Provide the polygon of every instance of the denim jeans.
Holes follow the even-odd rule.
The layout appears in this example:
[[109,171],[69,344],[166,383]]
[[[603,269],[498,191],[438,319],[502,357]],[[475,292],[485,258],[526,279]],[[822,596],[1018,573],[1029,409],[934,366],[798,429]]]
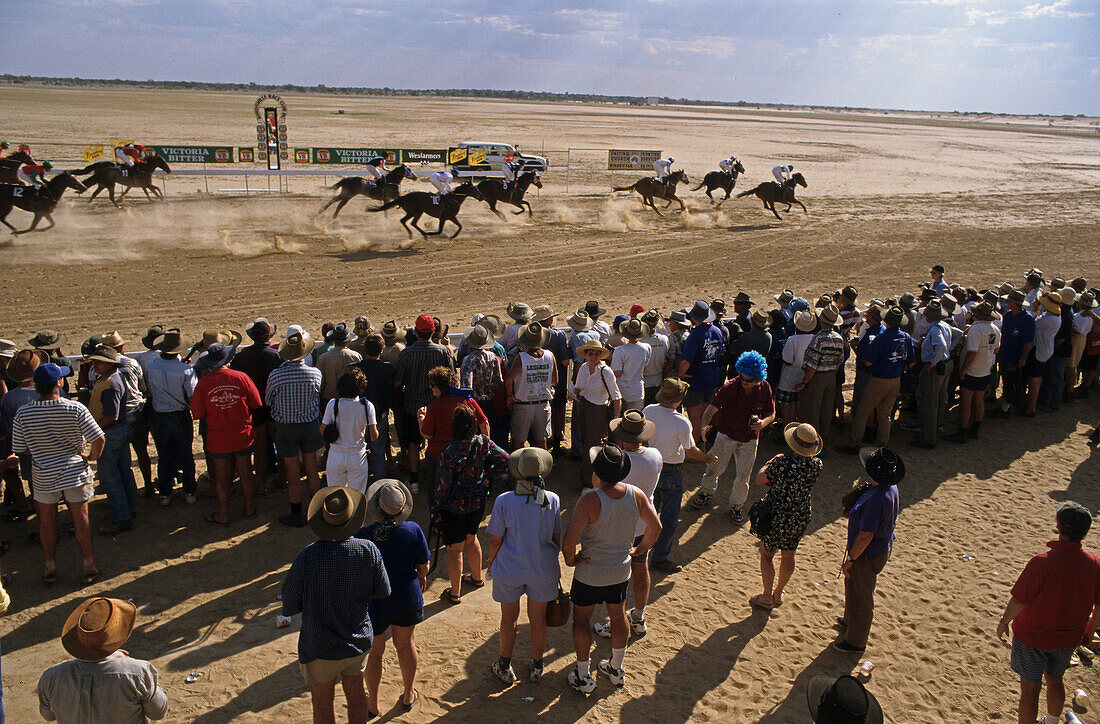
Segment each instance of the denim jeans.
[[665,465],[662,469],[653,496],[654,505],[662,526],[661,532],[651,550],[651,560],[656,563],[665,561],[669,557],[675,538],[679,514],[681,510],[683,491],[683,465]]
[[371,481],[387,477],[386,455],[389,445],[389,420],[387,415],[378,415],[377,423],[378,439],[369,443],[370,469],[370,475]]
[[123,419],[105,429],[105,445],[102,453],[97,462],[97,469],[100,481],[105,491],[113,520],[117,522],[129,521],[136,510],[137,502],[136,483],[131,466],[130,442],[132,438],[132,426]]
[[158,492],[162,495],[171,495],[177,473],[181,478],[181,483],[185,494],[195,494],[197,489],[195,475],[195,466],[192,448],[194,430],[190,411],[181,411],[166,413],[154,412],[152,430],[158,458],[157,474],[158,478]]
[[1065,385],[1065,368],[1068,357],[1054,355],[1048,360],[1040,390],[1039,401],[1048,405],[1053,409],[1058,410],[1062,401]]

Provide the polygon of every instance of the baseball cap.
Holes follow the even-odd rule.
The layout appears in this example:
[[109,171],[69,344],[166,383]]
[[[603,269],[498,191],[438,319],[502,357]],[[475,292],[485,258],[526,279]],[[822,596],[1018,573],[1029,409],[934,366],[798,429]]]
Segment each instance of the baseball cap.
[[435,322],[433,316],[426,314],[422,314],[417,317],[415,321],[415,330],[419,332],[435,332]]
[[68,367],[62,367],[54,363],[46,363],[39,366],[34,373],[34,382],[41,385],[52,384],[72,374],[72,370]]

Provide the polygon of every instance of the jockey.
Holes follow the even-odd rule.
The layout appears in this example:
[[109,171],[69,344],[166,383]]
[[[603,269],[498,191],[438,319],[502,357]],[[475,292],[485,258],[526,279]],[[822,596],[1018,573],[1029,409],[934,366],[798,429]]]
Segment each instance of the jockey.
[[127,167],[132,167],[136,162],[141,160],[141,148],[132,143],[129,143],[122,146],[116,147],[114,154],[116,159],[121,163]]
[[730,157],[719,161],[718,166],[721,171],[732,176],[735,172],[735,169],[738,159],[732,155]]
[[9,142],[5,140],[1,140],[3,141],[0,141],[0,152],[4,152],[8,150],[10,146]]
[[381,181],[389,170],[385,165],[385,159],[381,156],[376,156],[368,161],[366,169],[371,176],[371,181]]
[[520,172],[525,162],[521,159],[513,162],[503,161],[501,169],[504,176],[503,187],[506,191],[509,187],[509,184],[515,181],[518,173]]
[[31,159],[30,163],[34,163],[33,159],[30,152],[30,147],[26,144],[21,144],[18,148],[16,154],[11,154],[14,155],[21,153],[25,154],[27,158]]
[[671,166],[676,160],[671,156],[666,159],[659,159],[652,164],[655,171],[657,180],[664,181],[671,171]]
[[19,168],[17,172],[17,179],[22,185],[39,186],[46,184],[45,173],[52,169],[52,163],[48,161],[44,161],[41,165],[33,164],[26,164]]
[[779,165],[772,169],[773,176],[776,178],[776,182],[779,186],[783,186],[791,177],[791,172],[793,172],[793,165]]
[[451,181],[459,176],[458,170],[453,169],[451,170],[442,170],[434,172],[429,175],[428,179],[437,189],[439,198],[452,192]]

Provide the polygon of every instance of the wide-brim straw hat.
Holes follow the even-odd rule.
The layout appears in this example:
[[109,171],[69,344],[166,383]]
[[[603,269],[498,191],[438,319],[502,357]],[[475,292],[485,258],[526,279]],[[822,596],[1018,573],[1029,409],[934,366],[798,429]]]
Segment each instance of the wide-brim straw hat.
[[586,342],[581,347],[577,348],[576,353],[580,356],[585,356],[590,351],[597,351],[601,354],[601,359],[606,359],[612,352],[599,341],[593,339]]
[[104,344],[100,344],[94,348],[90,354],[84,356],[84,361],[99,361],[114,364],[119,364],[119,354],[114,348]]
[[689,386],[687,382],[678,378],[665,378],[662,382],[655,396],[657,404],[679,404],[684,398],[688,392]]
[[537,322],[532,322],[524,326],[518,337],[518,345],[523,348],[532,349],[544,348],[550,340],[551,336],[551,332],[548,328]]
[[589,316],[587,312],[582,309],[577,311],[565,319],[567,324],[574,332],[583,332],[591,330],[594,324],[593,319]]
[[973,307],[971,313],[976,321],[991,322],[1000,319],[1000,314],[996,312],[992,305],[988,301],[983,301]]
[[131,636],[136,616],[136,607],[132,603],[119,599],[98,597],[85,600],[68,616],[62,628],[61,642],[66,651],[77,659],[85,661],[99,661],[106,658],[119,649]]
[[207,349],[211,344],[220,343],[228,347],[238,347],[243,340],[243,337],[240,332],[233,330],[212,330],[208,329],[203,331],[203,335],[201,343],[201,349]]
[[482,316],[475,324],[485,327],[494,337],[499,337],[505,328],[503,320],[497,314],[487,314]]
[[463,335],[469,348],[478,350],[491,349],[495,344],[495,338],[485,326],[476,323],[475,325],[464,330]]
[[512,453],[508,459],[509,470],[512,477],[516,481],[541,477],[546,478],[553,466],[553,457],[546,449],[530,447],[524,447]]
[[839,320],[839,311],[835,305],[829,303],[829,305],[821,309],[818,314],[818,318],[825,326],[830,328],[835,326]]
[[366,491],[366,519],[370,522],[378,522],[391,518],[395,524],[400,524],[409,518],[413,509],[414,499],[410,491],[401,481],[394,479],[380,479],[371,484]]
[[813,426],[807,423],[791,422],[785,426],[783,434],[785,440],[792,451],[801,456],[808,457],[813,457],[819,454],[823,449],[824,441]]
[[65,342],[65,336],[58,333],[52,330],[41,330],[28,340],[28,344],[35,349],[48,350],[46,351],[58,349]]
[[0,339],[0,358],[12,358],[18,349],[18,347],[14,341],[6,339]]
[[179,328],[170,328],[160,335],[154,340],[153,348],[165,354],[179,354],[189,349],[190,345],[184,341]]
[[[838,724],[843,721],[860,721],[864,724],[883,724],[884,720],[882,709],[874,695],[852,677],[844,676],[839,679],[832,677],[813,677],[807,687],[807,702],[811,718],[817,724]],[[830,701],[839,708],[836,716],[828,715],[820,711],[823,697],[830,690]],[[831,687],[844,687],[842,692]],[[848,707],[844,707],[844,702],[849,703]]]
[[506,312],[512,319],[518,323],[525,323],[531,320],[533,316],[533,311],[528,304],[520,302],[513,302],[508,305]]
[[112,331],[112,332],[105,334],[102,341],[103,344],[112,348],[117,349],[125,345],[126,341],[123,339],[118,331]]
[[812,312],[808,310],[804,310],[796,313],[794,317],[795,326],[798,331],[805,332],[812,332],[817,328],[818,324],[817,316]]
[[306,332],[293,335],[282,341],[279,346],[279,354],[285,361],[295,361],[303,359],[315,348],[315,340]]
[[366,510],[366,497],[355,489],[344,486],[326,486],[315,494],[309,504],[307,518],[310,528],[321,538],[331,541],[342,541],[350,537],[361,528],[365,520]]
[[642,339],[650,335],[650,326],[636,318],[631,318],[621,323],[618,328],[619,333],[625,338],[631,340],[637,340]]
[[1039,300],[1042,306],[1049,312],[1053,314],[1059,314],[1061,311],[1061,295],[1056,292],[1049,292],[1040,295]]
[[532,311],[532,320],[542,323],[552,319],[557,316],[557,314],[550,305],[541,305],[536,307]]
[[647,420],[642,412],[637,410],[628,410],[622,416],[611,421],[609,428],[612,436],[621,441],[631,443],[642,443],[651,439],[656,432],[656,425],[652,420]]
[[19,350],[14,354],[6,369],[7,376],[15,383],[21,384],[33,379],[35,370],[42,364],[48,361],[48,354],[43,350],[31,349]]

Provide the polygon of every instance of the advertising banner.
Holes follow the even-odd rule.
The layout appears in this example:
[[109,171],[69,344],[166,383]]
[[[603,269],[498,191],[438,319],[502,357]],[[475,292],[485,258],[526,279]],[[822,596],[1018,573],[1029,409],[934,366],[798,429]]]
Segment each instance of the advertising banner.
[[407,164],[413,164],[446,163],[448,155],[446,150],[401,149],[401,162]]
[[662,150],[608,150],[608,170],[652,170],[652,164],[662,156]]
[[233,146],[173,146],[153,145],[152,149],[170,164],[177,163],[234,163]]
[[364,165],[373,158],[380,156],[384,158],[387,164],[396,164],[400,162],[400,150],[396,149],[368,148],[350,148],[327,147],[313,149],[313,163],[320,164]]

